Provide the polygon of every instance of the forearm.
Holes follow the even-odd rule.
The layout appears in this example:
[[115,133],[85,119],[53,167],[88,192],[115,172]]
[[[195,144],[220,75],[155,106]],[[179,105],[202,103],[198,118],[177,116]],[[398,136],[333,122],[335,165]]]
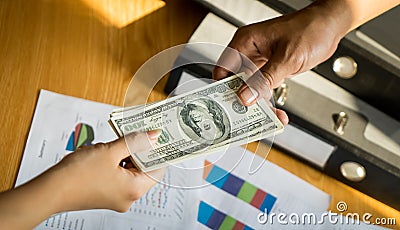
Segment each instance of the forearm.
[[0,229],[31,229],[53,214],[60,211],[62,205],[61,203],[63,199],[60,187],[62,187],[62,181],[55,179],[53,173],[47,173],[22,186],[10,191],[0,194]]
[[383,13],[388,10],[396,6],[400,3],[400,0],[340,0],[345,2],[346,6],[349,7],[352,13],[352,22],[349,31],[354,29],[372,19]]
[[60,212],[93,209],[110,209],[121,212],[127,211],[133,202],[150,189],[164,174],[162,170],[144,173],[127,166],[123,167],[119,166],[121,161],[130,156],[126,140],[130,143],[140,143],[131,146],[134,152],[146,151],[151,149],[153,144],[158,140],[161,130],[154,130],[146,133],[134,133],[112,142],[104,144],[97,144],[93,146],[81,149],[64,157],[61,162],[46,171],[35,179],[13,190],[0,194],[0,229],[32,229],[51,215]]
[[317,0],[311,4],[308,8],[314,10],[326,19],[329,20],[336,20],[337,27],[332,29],[337,29],[336,33],[339,33],[342,37],[349,32],[354,29],[390,9],[400,4],[400,0]]

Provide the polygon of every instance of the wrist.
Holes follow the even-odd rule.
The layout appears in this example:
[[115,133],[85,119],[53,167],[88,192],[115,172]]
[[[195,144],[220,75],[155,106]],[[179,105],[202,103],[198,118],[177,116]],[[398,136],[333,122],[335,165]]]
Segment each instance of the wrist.
[[79,177],[79,175],[76,175],[72,172],[68,171],[69,167],[67,167],[57,164],[46,173],[47,178],[48,182],[48,190],[54,191],[53,198],[53,209],[54,213],[79,210],[78,206],[82,203],[78,200],[79,196],[76,195],[77,188],[75,187],[76,181]]
[[325,28],[329,29],[332,35],[338,41],[344,37],[352,28],[352,14],[350,9],[346,6],[345,1],[337,0],[317,0],[307,7],[301,10],[300,12],[306,14],[314,20],[321,28]]
[[59,188],[58,183],[60,182],[55,174],[49,171],[22,185],[13,190],[0,194],[0,228],[11,229],[31,229],[50,216],[55,213],[62,211],[62,206],[63,194]]
[[61,175],[63,170],[57,170],[57,168],[53,167],[43,174],[37,178],[30,184],[28,184],[30,190],[34,189],[38,190],[38,196],[44,201],[50,205],[46,205],[49,215],[65,211],[65,207],[66,203],[65,203],[68,199],[68,195],[66,191],[65,178]]

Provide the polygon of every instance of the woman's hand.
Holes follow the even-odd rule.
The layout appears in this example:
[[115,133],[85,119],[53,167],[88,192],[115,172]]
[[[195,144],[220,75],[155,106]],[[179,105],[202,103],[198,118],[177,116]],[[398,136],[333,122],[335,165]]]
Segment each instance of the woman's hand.
[[139,198],[151,188],[164,174],[164,170],[158,170],[145,174],[134,167],[132,163],[128,160],[124,167],[120,166],[122,161],[131,155],[129,151],[138,152],[149,151],[152,147],[151,142],[157,141],[160,131],[151,131],[147,133],[134,133],[112,142],[104,144],[97,144],[91,147],[83,148],[67,156],[56,166],[52,169],[55,173],[59,172],[64,181],[69,185],[64,187],[67,197],[62,211],[74,210],[93,209],[109,209],[121,212],[127,211],[133,202]]
[[134,133],[112,142],[82,148],[68,155],[57,164],[39,176],[27,183],[13,190],[0,194],[0,229],[31,229],[54,213],[77,210],[94,209],[109,209],[121,212],[127,211],[133,202],[149,190],[164,174],[164,170],[157,170],[146,174],[137,170],[130,161],[121,167],[121,162],[126,161],[130,155],[129,151],[140,152],[152,149],[151,142],[157,141],[160,131],[150,131],[146,133]]

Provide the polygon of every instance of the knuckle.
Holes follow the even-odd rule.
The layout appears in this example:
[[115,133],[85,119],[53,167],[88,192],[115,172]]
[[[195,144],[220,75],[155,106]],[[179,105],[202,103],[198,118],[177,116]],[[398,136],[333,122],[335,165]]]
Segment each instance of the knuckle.
[[126,141],[128,141],[130,143],[134,143],[141,135],[145,135],[145,133],[143,132],[132,132],[134,133],[130,133],[124,137]]
[[300,50],[302,49],[298,49],[298,51],[294,53],[295,54],[290,56],[288,61],[293,68],[293,73],[291,74],[295,74],[298,73],[302,71],[305,65],[307,57],[307,52],[304,52]]
[[[129,190],[128,189],[126,196],[127,194],[127,199],[132,202],[137,200],[147,191],[142,191],[145,189],[143,188],[145,184],[143,180],[139,179],[141,178],[139,177],[134,178],[136,179],[135,183],[133,183]],[[139,185],[143,185],[139,187],[137,186],[133,186],[134,184]]]
[[113,210],[116,211],[120,213],[124,213],[128,211],[130,207],[132,202],[125,202],[125,203],[120,205]]
[[141,197],[142,193],[138,191],[138,189],[134,190],[132,190],[129,195],[128,199],[132,202],[136,201],[137,200]]
[[274,84],[274,77],[271,73],[267,72],[269,71],[261,70],[261,74],[262,73],[265,87],[269,87],[269,88],[273,86]]
[[247,30],[248,27],[246,26],[241,26],[243,27],[239,27],[236,32],[235,34],[238,35],[247,35],[248,28]]
[[270,93],[272,78],[270,74],[262,70],[259,70],[262,72],[258,72],[249,79],[248,82],[246,82],[247,85],[255,90],[259,93],[259,97],[263,98],[267,98],[266,99],[270,97]]
[[109,145],[105,143],[96,143],[94,146],[95,149],[100,151],[105,150],[107,150],[109,147]]
[[249,25],[245,26],[239,27],[235,33],[234,38],[238,38],[239,42],[243,40],[249,40],[247,39],[251,38],[252,34],[251,25]]

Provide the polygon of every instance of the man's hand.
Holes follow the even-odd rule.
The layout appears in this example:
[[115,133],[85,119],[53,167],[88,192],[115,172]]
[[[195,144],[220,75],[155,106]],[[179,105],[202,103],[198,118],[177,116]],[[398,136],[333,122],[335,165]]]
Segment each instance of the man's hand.
[[[348,32],[400,3],[400,0],[377,1],[373,0],[316,0],[310,5],[299,11],[269,20],[239,28],[227,48],[221,56],[213,74],[214,79],[219,80],[233,73],[244,72],[251,76],[246,85],[239,89],[238,95],[244,105],[250,105],[260,98],[270,99],[272,89],[278,87],[284,79],[308,70],[328,59],[335,51],[339,42]],[[285,124],[289,121],[285,111],[276,110],[277,117]]]
[[[282,83],[284,79],[305,71],[328,59],[335,51],[340,40],[344,35],[346,31],[346,20],[331,17],[317,6],[310,6],[300,11],[273,19],[250,25],[239,28],[228,46],[239,52],[235,52],[231,49],[226,49],[221,56],[218,63],[219,66],[214,69],[213,77],[217,80],[227,77],[232,72],[246,72],[250,77],[247,82],[247,86],[243,86],[239,91],[238,95],[244,105],[250,105],[260,98],[270,99],[272,89],[277,87]],[[277,111],[277,115],[283,123],[287,123],[287,115],[282,111]]]

